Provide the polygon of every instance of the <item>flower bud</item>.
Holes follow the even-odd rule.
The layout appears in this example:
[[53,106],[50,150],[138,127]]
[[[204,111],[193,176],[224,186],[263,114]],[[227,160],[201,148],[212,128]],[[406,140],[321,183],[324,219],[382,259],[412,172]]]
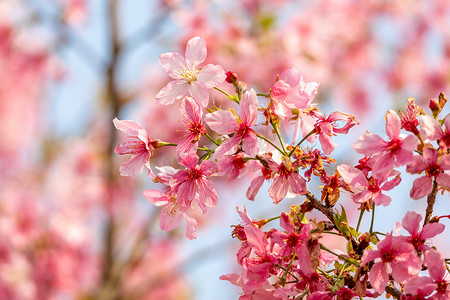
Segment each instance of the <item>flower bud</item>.
[[231,84],[235,85],[237,81],[237,77],[236,73],[229,71],[226,74],[226,82],[230,83]]

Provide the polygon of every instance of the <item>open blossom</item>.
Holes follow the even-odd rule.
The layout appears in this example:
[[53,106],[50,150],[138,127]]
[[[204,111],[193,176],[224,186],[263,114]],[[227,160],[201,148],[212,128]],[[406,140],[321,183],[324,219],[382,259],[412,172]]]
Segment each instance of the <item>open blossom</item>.
[[[307,141],[313,142],[316,135],[319,135],[319,139],[323,152],[327,155],[331,154],[334,150],[337,144],[332,141],[332,136],[336,136],[336,133],[343,134],[347,134],[351,128],[359,123],[355,116],[347,114],[340,112],[334,112],[327,117],[322,114],[321,112],[316,109],[312,109],[308,115],[305,114],[301,116],[303,119],[301,125],[302,129],[302,133],[305,137],[313,128],[315,131],[313,137]],[[338,127],[337,122],[342,121],[346,122],[342,127]]]
[[123,176],[130,176],[135,175],[141,172],[144,166],[148,168],[150,176],[154,176],[150,166],[149,160],[151,156],[151,152],[154,148],[152,145],[152,139],[147,135],[147,131],[134,121],[122,120],[116,118],[112,121],[117,129],[129,135],[129,137],[121,144],[115,148],[115,152],[120,155],[130,154],[132,155],[129,161],[120,165],[120,174]]
[[399,117],[395,111],[389,110],[385,117],[386,119],[386,132],[390,139],[388,142],[382,139],[379,135],[373,134],[368,132],[360,137],[352,146],[357,152],[369,156],[373,155],[374,162],[373,171],[377,173],[380,173],[391,170],[396,166],[405,165],[413,160],[413,152],[416,148],[417,142],[417,138],[413,135],[409,135],[405,138],[400,137],[401,122]]
[[450,114],[447,114],[443,120],[444,130],[441,126],[438,121],[439,120],[434,119],[429,116],[425,115],[420,116],[419,122],[421,126],[420,132],[423,138],[426,140],[434,141],[437,140],[439,141],[439,146],[445,150],[450,149]]
[[196,238],[197,236],[196,230],[197,226],[196,220],[187,213],[188,207],[183,207],[178,204],[175,196],[168,195],[158,190],[152,190],[144,190],[143,193],[146,198],[153,204],[156,206],[163,206],[160,215],[160,220],[159,224],[161,229],[167,232],[177,227],[181,221],[181,217],[185,218],[186,226],[186,237],[191,240]]
[[420,224],[423,217],[415,212],[408,211],[404,217],[402,221],[402,225],[408,232],[411,236],[405,237],[405,240],[410,243],[418,250],[423,252],[432,248],[425,244],[427,239],[433,238],[440,233],[444,231],[445,227],[443,224],[437,223],[427,223],[420,231]]
[[407,165],[407,172],[415,174],[425,171],[425,175],[414,180],[413,186],[410,192],[410,197],[416,200],[426,196],[432,191],[433,182],[433,178],[435,179],[437,184],[443,188],[450,189],[450,175],[444,172],[450,169],[450,154],[445,154],[439,158],[439,152],[435,149],[425,147],[423,150],[423,156],[414,156],[414,159],[411,163]]
[[298,174],[294,168],[290,159],[284,158],[282,162],[279,164],[271,160],[268,161],[271,168],[275,173],[273,177],[274,181],[269,189],[269,195],[273,200],[275,204],[279,203],[283,199],[284,199],[289,192],[295,194],[306,194],[307,189],[306,186],[306,180],[302,176]]
[[234,134],[232,137],[224,141],[216,150],[216,158],[219,159],[224,155],[229,154],[234,154],[242,140],[242,150],[250,156],[256,155],[259,151],[259,147],[256,133],[252,128],[256,123],[258,112],[258,102],[256,93],[252,88],[249,92],[245,92],[239,104],[239,117],[238,119],[229,111],[220,110],[206,115],[206,122],[210,128],[220,134]]
[[187,207],[195,200],[198,191],[198,203],[204,212],[206,209],[205,205],[209,207],[214,207],[219,199],[213,183],[208,177],[214,174],[217,170],[217,165],[213,162],[209,160],[203,160],[198,166],[198,156],[194,151],[179,159],[179,163],[187,168],[184,170],[179,170],[174,176],[176,183],[172,191],[177,194],[177,200],[180,205]]
[[426,299],[443,300],[450,299],[450,282],[444,278],[449,275],[448,274],[445,261],[439,252],[433,249],[428,249],[424,255],[424,264],[428,269],[430,277],[423,276],[412,278],[405,283],[405,293],[413,295],[427,296],[435,292],[431,297]]
[[291,110],[295,108],[300,109],[305,109],[310,105],[318,91],[319,84],[315,82],[305,83],[301,75],[300,71],[295,68],[292,68],[285,71],[279,76],[279,80],[275,83],[271,90],[271,98],[274,102],[274,111],[279,117],[286,118],[292,115]]
[[191,152],[196,152],[198,147],[198,142],[202,136],[206,134],[206,130],[202,121],[202,110],[192,97],[186,97],[183,101],[180,107],[180,111],[184,118],[183,122],[185,126],[185,132],[183,140],[178,144],[177,149],[177,155],[179,156],[184,155]]
[[377,250],[366,250],[362,257],[361,266],[363,266],[374,260],[376,260],[372,267],[369,274],[369,280],[374,290],[379,293],[383,293],[389,279],[389,274],[398,282],[403,283],[412,276],[415,276],[421,271],[422,263],[413,246],[405,241],[400,237],[394,237],[389,233],[385,238],[377,244]]
[[198,68],[201,63],[206,59],[207,54],[206,43],[204,39],[197,36],[188,41],[184,57],[177,53],[165,53],[160,55],[159,61],[163,68],[171,78],[175,79],[167,84],[156,96],[157,102],[166,105],[171,104],[175,101],[187,95],[192,96],[201,108],[207,107],[209,102],[209,92],[208,90],[223,83],[226,77],[225,73],[222,67],[218,65],[209,64],[202,68]]
[[[383,173],[378,176],[372,176],[368,177],[360,170],[348,165],[342,164],[336,168],[346,184],[350,185],[353,190],[352,199],[355,203],[365,203],[371,199],[376,205],[388,206],[391,201],[391,198],[383,193],[383,191],[389,191],[399,184],[401,180],[400,176],[400,172],[393,170]],[[387,180],[391,177],[395,177],[390,180]]]

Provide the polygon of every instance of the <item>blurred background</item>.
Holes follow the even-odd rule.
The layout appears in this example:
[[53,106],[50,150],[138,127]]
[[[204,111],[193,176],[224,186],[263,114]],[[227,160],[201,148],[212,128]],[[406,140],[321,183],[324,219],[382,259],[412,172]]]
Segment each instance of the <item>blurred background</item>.
[[[160,53],[167,52],[184,52],[186,42],[193,36],[202,36],[208,44],[207,63],[219,64],[260,93],[268,92],[281,72],[291,67],[301,70],[304,80],[320,82],[317,101],[321,110],[330,113],[336,110],[356,115],[362,124],[350,130],[350,135],[335,139],[339,146],[332,155],[340,163],[355,163],[360,157],[349,147],[366,129],[384,135],[383,116],[388,109],[404,109],[410,96],[426,108],[429,100],[448,90],[450,79],[450,2],[446,0],[420,1],[285,0],[281,1],[257,0],[190,0],[0,0],[0,233],[0,299],[74,299],[79,300],[102,299],[238,299],[238,290],[218,276],[235,271],[238,242],[231,239],[231,225],[240,223],[235,206],[245,204],[252,218],[276,216],[290,205],[303,202],[302,197],[287,199],[275,207],[266,193],[268,186],[264,185],[254,202],[247,201],[244,194],[250,182],[247,177],[230,183],[224,178],[215,182],[220,197],[219,204],[200,220],[198,239],[190,242],[184,236],[184,226],[166,234],[158,226],[159,211],[142,196],[142,190],[160,187],[145,176],[120,177],[118,170],[123,158],[112,152],[124,137],[113,128],[112,118],[137,120],[154,139],[172,142],[180,141],[178,105],[158,106],[153,97],[170,79],[157,62]],[[390,231],[409,209],[423,214],[426,202],[409,200],[410,180],[405,176],[400,187],[391,192],[392,205],[378,210],[381,216],[375,223],[376,231]],[[175,165],[176,160],[167,151],[151,159],[154,166]],[[448,199],[437,200],[436,210],[448,211]],[[351,220],[356,223],[358,211],[346,208]],[[346,246],[337,240],[328,242],[333,249]],[[318,195],[318,181],[307,184]],[[292,134],[285,130],[283,137],[288,141]],[[211,94],[214,101],[221,101],[219,94]],[[343,204],[352,206],[342,198]]]

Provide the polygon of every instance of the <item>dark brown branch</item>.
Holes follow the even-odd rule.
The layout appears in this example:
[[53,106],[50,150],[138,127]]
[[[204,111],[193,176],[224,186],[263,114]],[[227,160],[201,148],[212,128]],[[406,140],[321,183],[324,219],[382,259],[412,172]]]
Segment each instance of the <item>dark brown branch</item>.
[[428,195],[427,200],[427,205],[425,217],[424,222],[424,226],[430,222],[431,216],[433,212],[433,208],[436,200],[436,196],[438,191],[438,185],[436,181],[437,180],[434,180],[433,187],[431,193]]

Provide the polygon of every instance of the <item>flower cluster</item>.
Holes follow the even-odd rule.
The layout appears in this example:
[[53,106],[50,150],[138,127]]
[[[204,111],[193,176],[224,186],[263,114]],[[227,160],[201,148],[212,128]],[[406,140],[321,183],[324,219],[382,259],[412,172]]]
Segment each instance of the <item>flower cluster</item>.
[[[187,42],[185,57],[177,53],[165,53],[160,56],[160,63],[172,79],[155,97],[160,104],[171,104],[178,100],[184,135],[180,144],[151,139],[145,130],[135,122],[114,120],[115,126],[130,137],[115,149],[118,154],[132,154],[131,159],[121,166],[121,175],[136,175],[146,166],[153,181],[164,186],[161,190],[146,190],[142,193],[152,204],[162,207],[160,215],[160,228],[167,231],[177,228],[183,217],[186,224],[186,237],[191,240],[197,237],[198,215],[216,206],[219,196],[214,187],[214,177],[226,177],[230,180],[245,176],[252,180],[246,194],[249,200],[254,200],[264,181],[271,181],[268,194],[276,205],[286,198],[306,198],[303,203],[291,206],[289,211],[268,219],[252,220],[244,209],[238,211],[244,223],[234,226],[233,235],[242,243],[236,257],[243,273],[225,275],[220,277],[242,288],[241,299],[351,299],[359,297],[377,297],[385,291],[398,299],[421,299],[432,294],[433,299],[443,299],[449,294],[445,277],[445,261],[429,240],[444,230],[444,225],[439,223],[441,216],[430,217],[438,191],[445,194],[450,190],[450,147],[449,143],[450,115],[439,118],[446,103],[445,95],[441,93],[439,103],[435,100],[430,101],[431,117],[410,98],[405,112],[388,111],[385,117],[387,138],[368,132],[361,136],[353,145],[355,151],[364,155],[355,166],[345,164],[335,165],[335,160],[329,157],[337,146],[332,137],[338,134],[346,134],[359,122],[354,115],[336,111],[326,116],[314,102],[319,87],[318,83],[305,81],[299,70],[291,67],[278,76],[269,92],[260,93],[248,88],[235,73],[227,72],[219,65],[198,66],[206,59],[206,43],[201,37],[195,37]],[[403,219],[402,225],[410,235],[401,237],[392,233],[383,234],[373,230],[374,208],[379,205],[388,206],[392,200],[386,192],[393,189],[401,182],[401,166],[410,174],[419,174],[412,184],[410,195],[413,200],[428,196],[428,205],[422,229],[420,225],[423,216],[409,211]],[[157,176],[153,174],[150,159],[161,147],[176,147],[176,165],[157,167]],[[349,193],[352,200],[359,205],[360,217],[356,227],[350,226],[345,209],[335,207],[341,196],[341,191]],[[347,242],[347,251],[329,249],[321,242],[326,235],[336,235]],[[321,196],[319,200],[310,192],[311,176],[316,176],[323,183]],[[359,229],[365,211],[372,211],[372,225],[367,232]],[[293,137],[288,142],[281,137],[281,128],[293,125]],[[320,221],[308,217],[312,210],[319,210],[327,220]],[[214,90],[220,92],[225,100],[220,106],[210,93]],[[278,220],[282,230],[273,228],[263,230],[271,221]],[[422,276],[420,271],[428,268],[430,277]],[[314,143],[317,136],[320,145]]]

